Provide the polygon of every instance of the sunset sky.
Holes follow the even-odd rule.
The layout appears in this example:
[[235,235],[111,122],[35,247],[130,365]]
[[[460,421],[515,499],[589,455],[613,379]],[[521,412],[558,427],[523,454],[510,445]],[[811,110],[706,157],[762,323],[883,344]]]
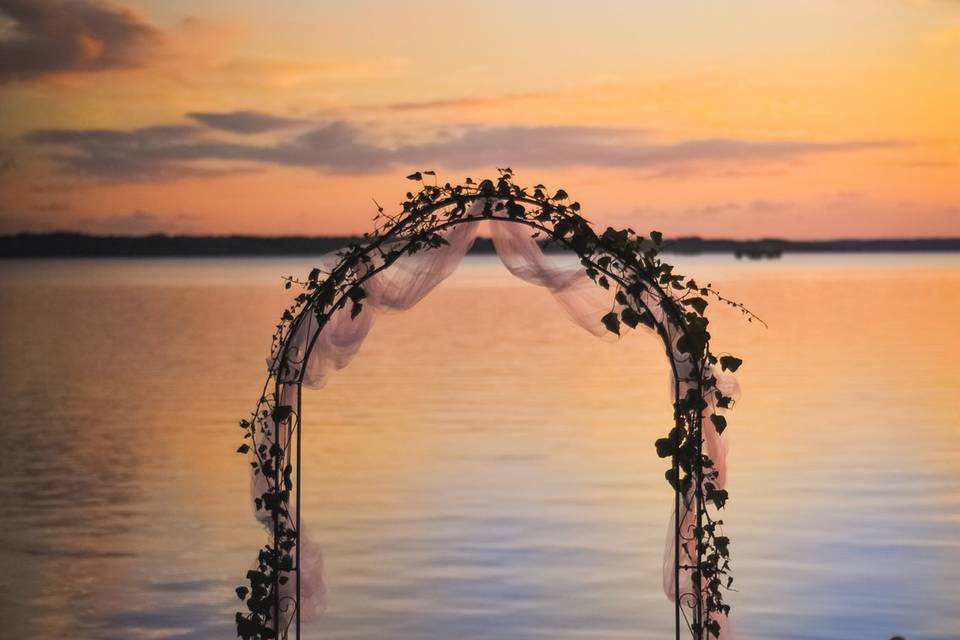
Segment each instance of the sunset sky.
[[497,166],[512,166],[521,183],[561,186],[584,205],[585,215],[598,224],[712,237],[834,238],[839,237],[960,236],[960,0],[713,1],[473,2],[348,2],[169,0],[0,0],[0,232],[65,229],[98,233],[339,234],[368,231],[376,200],[389,207],[412,185],[403,176],[417,169],[435,169],[443,181],[490,176]]

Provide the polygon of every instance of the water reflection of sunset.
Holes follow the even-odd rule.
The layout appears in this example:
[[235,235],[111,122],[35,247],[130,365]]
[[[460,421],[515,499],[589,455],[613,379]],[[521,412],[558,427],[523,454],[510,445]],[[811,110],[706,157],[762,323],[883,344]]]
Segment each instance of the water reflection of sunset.
[[[657,584],[670,495],[650,441],[670,421],[666,361],[656,340],[637,331],[615,344],[598,341],[564,320],[547,294],[511,279],[497,263],[483,258],[468,260],[454,277],[408,314],[383,316],[351,367],[336,374],[325,390],[305,393],[305,517],[326,551],[331,607],[318,629],[340,639],[387,632],[413,638],[425,624],[450,628],[495,616],[504,633],[519,634],[511,620],[539,629],[578,628],[588,615],[603,615],[608,629],[646,629],[652,638],[670,625]],[[4,297],[3,362],[29,362],[23,371],[3,367],[4,402],[33,427],[2,433],[19,441],[10,462],[29,465],[29,481],[6,477],[2,490],[9,512],[4,554],[23,581],[2,583],[22,628],[50,638],[66,628],[124,630],[125,637],[153,637],[179,628],[229,631],[233,572],[262,537],[248,513],[246,467],[236,455],[235,424],[263,372],[262,346],[285,297],[266,274],[305,272],[310,259],[215,262],[139,262],[96,285],[87,284],[102,262],[53,263],[35,273],[8,266]],[[745,393],[730,417],[731,502],[725,517],[734,537],[739,593],[732,594],[741,628],[775,635],[791,624],[828,624],[872,634],[891,627],[925,629],[928,637],[948,637],[950,615],[923,616],[924,607],[955,599],[948,580],[960,559],[950,531],[958,520],[956,461],[960,443],[949,365],[960,355],[949,335],[956,321],[960,276],[953,257],[788,257],[777,263],[740,263],[718,258],[683,258],[681,268],[694,276],[710,273],[720,290],[748,303],[770,326],[747,325],[735,311],[714,309],[713,340],[746,360],[738,376]],[[865,618],[856,615],[901,592],[905,580],[916,603]]]

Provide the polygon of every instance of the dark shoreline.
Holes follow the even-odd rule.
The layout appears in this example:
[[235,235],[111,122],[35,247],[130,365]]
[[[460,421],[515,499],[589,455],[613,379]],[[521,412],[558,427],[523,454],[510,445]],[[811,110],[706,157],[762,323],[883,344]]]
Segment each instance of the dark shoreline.
[[[336,250],[360,238],[344,236],[286,236],[274,237],[233,235],[227,236],[180,236],[158,235],[134,236],[99,236],[77,233],[54,232],[50,233],[28,233],[0,236],[0,258],[88,257],[265,256],[294,255],[317,255]],[[749,258],[775,258],[784,253],[938,252],[960,252],[960,237],[947,238],[844,239],[812,241],[794,241],[778,239],[738,240],[684,237],[664,240],[664,252],[678,254],[732,254]],[[493,253],[492,242],[486,238],[479,238],[470,253],[478,254]]]

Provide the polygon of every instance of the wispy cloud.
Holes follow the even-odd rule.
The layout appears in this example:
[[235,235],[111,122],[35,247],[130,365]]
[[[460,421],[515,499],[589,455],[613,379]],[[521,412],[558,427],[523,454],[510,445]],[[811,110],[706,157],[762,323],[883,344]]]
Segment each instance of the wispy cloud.
[[435,157],[448,166],[461,167],[508,163],[541,167],[576,166],[580,165],[622,168],[640,168],[674,166],[697,162],[744,163],[768,160],[790,160],[807,155],[853,151],[894,146],[898,142],[887,140],[861,140],[825,142],[801,140],[758,140],[727,138],[694,139],[663,143],[651,142],[641,138],[636,131],[612,128],[565,126],[530,127],[493,126],[471,128],[456,137],[439,142],[411,146],[397,151],[404,160],[428,165]]
[[509,103],[527,100],[532,100],[560,95],[564,92],[556,91],[539,91],[476,97],[467,97],[444,99],[396,102],[376,105],[362,105],[356,108],[367,110],[401,112],[441,110],[450,109],[459,109],[473,107],[501,106]]
[[138,14],[127,8],[95,0],[0,0],[0,13],[10,21],[10,25],[0,37],[0,84],[33,79],[65,72],[89,72],[141,66],[152,47],[158,45],[159,31]]
[[790,201],[756,199],[747,201],[734,201],[712,202],[690,206],[669,208],[645,206],[639,206],[632,208],[628,213],[612,215],[614,219],[627,221],[632,224],[638,218],[701,220],[705,218],[728,218],[732,216],[740,216],[767,217],[789,211],[796,208],[797,203]]
[[34,213],[28,216],[8,215],[0,214],[0,233],[67,231],[80,231],[90,233],[113,235],[142,235],[154,233],[190,233],[195,231],[196,216],[191,214],[162,214],[147,210],[139,209],[121,213],[88,214],[76,215],[69,206],[59,206],[54,202],[49,206],[32,208]]
[[[665,168],[699,164],[735,167],[755,163],[792,161],[806,156],[898,147],[904,143],[893,140],[854,140],[824,141],[795,139],[759,140],[733,138],[692,139],[666,142],[655,141],[647,131],[612,127],[563,126],[491,126],[473,125],[435,131],[434,137],[423,142],[390,144],[378,140],[369,128],[347,121],[306,124],[296,119],[256,112],[243,111],[220,113],[194,113],[189,116],[204,125],[169,125],[127,130],[95,129],[44,129],[27,134],[25,142],[56,148],[53,157],[67,172],[90,177],[114,179],[158,179],[225,170],[225,164],[294,166],[342,174],[368,174],[394,167],[466,168],[510,165],[516,167],[552,167],[593,166],[617,168]],[[232,133],[275,132],[268,142],[253,143],[222,135],[224,131]]]
[[304,124],[304,120],[282,116],[274,115],[252,110],[240,110],[229,112],[193,112],[186,115],[192,119],[213,128],[235,133],[246,134],[252,134],[289,129]]
[[78,228],[91,230],[100,233],[128,235],[137,235],[157,232],[169,226],[170,221],[168,216],[160,215],[150,211],[140,210],[135,210],[127,213],[97,217],[87,216],[78,218],[76,222]]

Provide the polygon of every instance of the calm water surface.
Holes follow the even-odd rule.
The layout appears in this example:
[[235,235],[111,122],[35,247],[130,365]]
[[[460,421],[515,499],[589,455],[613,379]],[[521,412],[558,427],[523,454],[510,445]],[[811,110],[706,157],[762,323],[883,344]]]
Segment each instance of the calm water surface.
[[[307,625],[308,636],[336,640],[595,640],[666,638],[671,628],[672,608],[660,591],[660,564],[671,497],[652,443],[670,424],[667,364],[655,339],[640,332],[608,345],[569,323],[546,293],[512,279],[493,258],[469,258],[458,273],[410,313],[382,317],[355,361],[322,391],[305,393],[305,518],[325,549],[330,604],[325,615]],[[266,536],[252,519],[236,421],[251,409],[263,379],[270,331],[288,297],[277,276],[307,272],[311,258],[0,261],[0,448],[0,617],[4,638],[159,639],[232,638],[236,587]],[[910,640],[960,638],[960,386],[955,368],[960,360],[960,257],[939,255],[789,256],[777,262],[745,263],[714,257],[677,259],[684,271],[745,302],[769,323],[769,329],[747,323],[734,312],[712,307],[715,348],[743,356],[742,399],[730,416],[731,501],[725,517],[733,545],[737,591],[730,596],[741,638],[887,639],[898,632]]]

